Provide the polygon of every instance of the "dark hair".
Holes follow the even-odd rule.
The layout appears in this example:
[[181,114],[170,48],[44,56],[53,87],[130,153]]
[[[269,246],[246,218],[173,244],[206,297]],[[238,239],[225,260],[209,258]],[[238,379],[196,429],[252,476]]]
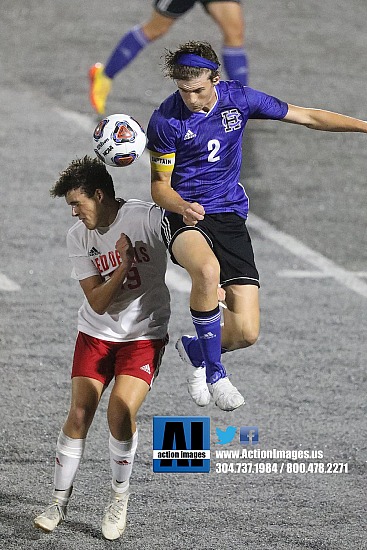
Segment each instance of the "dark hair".
[[111,176],[108,172],[104,163],[96,158],[92,158],[86,155],[81,159],[75,159],[70,164],[60,175],[59,179],[51,189],[50,193],[52,197],[64,197],[69,191],[80,188],[90,199],[94,194],[97,189],[103,190],[108,197],[115,199],[115,191],[113,181]]
[[190,41],[180,46],[178,50],[174,52],[166,49],[164,68],[165,75],[174,80],[188,80],[199,77],[206,71],[209,71],[209,79],[212,80],[220,74],[218,70],[207,69],[177,64],[177,60],[180,55],[189,53],[198,55],[220,65],[220,63],[216,54],[211,45],[207,42]]

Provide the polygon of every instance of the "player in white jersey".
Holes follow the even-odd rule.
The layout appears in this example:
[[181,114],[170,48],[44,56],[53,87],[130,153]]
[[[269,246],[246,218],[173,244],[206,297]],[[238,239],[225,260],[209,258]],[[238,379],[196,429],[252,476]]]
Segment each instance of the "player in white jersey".
[[72,216],[80,218],[67,233],[67,245],[73,268],[71,276],[79,281],[85,297],[78,314],[78,334],[75,346],[72,370],[72,390],[70,410],[57,441],[52,504],[34,520],[35,526],[47,532],[52,532],[65,517],[74,481],[83,453],[87,434],[102,395],[110,382],[114,379],[108,405],[109,449],[112,478],[112,491],[102,522],[102,534],[109,540],[118,539],[125,529],[130,477],[138,441],[136,416],[157,374],[168,338],[167,333],[170,310],[169,293],[165,283],[167,252],[161,237],[163,211],[153,204],[137,200],[116,199],[112,178],[101,161],[87,157],[73,161],[60,177],[51,191],[53,197],[65,197],[72,210]]
[[[242,85],[237,81],[220,82],[219,60],[211,45],[205,42],[190,42],[180,46],[175,52],[167,51],[165,58],[166,75],[175,81],[178,90],[166,99],[152,115],[147,131],[152,171],[151,188],[153,200],[167,211],[166,243],[174,261],[186,269],[192,280],[190,308],[197,337],[183,336],[176,344],[181,357],[195,368],[189,378],[189,393],[196,403],[203,406],[209,403],[211,394],[217,406],[225,410],[232,410],[244,404],[244,398],[231,383],[221,362],[221,353],[247,347],[256,342],[259,331],[259,277],[255,264],[251,241],[246,228],[248,200],[239,178],[242,159],[242,136],[248,118],[280,120],[318,130],[341,132],[367,132],[367,122],[325,110],[297,107],[267,94]],[[224,311],[224,325],[222,328],[218,304],[217,289],[219,282],[225,290],[227,307]]]

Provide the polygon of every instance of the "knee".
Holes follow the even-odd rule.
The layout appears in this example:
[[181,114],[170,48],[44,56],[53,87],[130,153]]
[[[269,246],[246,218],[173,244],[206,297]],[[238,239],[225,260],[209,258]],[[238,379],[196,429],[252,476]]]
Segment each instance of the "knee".
[[256,319],[257,320],[252,320],[252,322],[247,322],[242,328],[242,340],[244,344],[242,347],[248,347],[254,345],[257,341],[259,336],[260,326],[258,320]]
[[215,262],[208,262],[202,265],[201,265],[190,274],[192,278],[194,284],[203,288],[203,289],[209,289],[214,288],[216,293],[218,288],[219,280],[219,265]]
[[208,262],[201,267],[200,272],[200,276],[204,283],[204,284],[209,285],[214,285],[218,288],[219,278],[219,265],[215,262]]
[[237,342],[235,342],[233,350],[234,349],[245,348],[249,347],[253,345],[257,342],[258,337],[258,333],[252,333],[246,332],[241,335]]
[[242,347],[248,347],[253,345],[257,342],[259,335],[259,329],[255,328],[247,332],[243,333],[243,341],[246,344]]

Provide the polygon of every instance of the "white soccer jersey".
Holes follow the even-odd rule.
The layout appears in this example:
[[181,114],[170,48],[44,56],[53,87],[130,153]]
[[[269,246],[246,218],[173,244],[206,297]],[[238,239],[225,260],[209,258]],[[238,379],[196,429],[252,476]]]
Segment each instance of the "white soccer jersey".
[[170,312],[170,301],[169,292],[165,282],[165,275],[167,260],[167,252],[161,238],[162,210],[151,203],[133,199],[124,203],[119,210],[115,220],[109,227],[92,230],[87,229],[83,222],[79,221],[71,227],[67,235],[68,252],[73,264],[72,278],[80,280],[99,274],[104,279],[110,275],[121,261],[114,246],[123,232],[130,238],[135,250],[135,261],[114,301],[103,315],[97,314],[90,306],[86,297],[78,313],[78,330],[91,336],[110,341],[119,342],[146,339],[158,339],[166,337]]

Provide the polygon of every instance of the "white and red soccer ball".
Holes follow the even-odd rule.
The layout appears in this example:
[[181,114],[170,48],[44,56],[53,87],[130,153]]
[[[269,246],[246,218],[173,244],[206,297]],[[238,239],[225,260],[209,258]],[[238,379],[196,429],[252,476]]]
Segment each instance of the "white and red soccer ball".
[[93,134],[93,140],[94,150],[98,158],[108,165],[115,167],[123,167],[128,166],[135,162],[142,154],[146,146],[147,139],[144,130],[136,120],[130,116],[125,114],[114,114],[106,117],[98,123]]

